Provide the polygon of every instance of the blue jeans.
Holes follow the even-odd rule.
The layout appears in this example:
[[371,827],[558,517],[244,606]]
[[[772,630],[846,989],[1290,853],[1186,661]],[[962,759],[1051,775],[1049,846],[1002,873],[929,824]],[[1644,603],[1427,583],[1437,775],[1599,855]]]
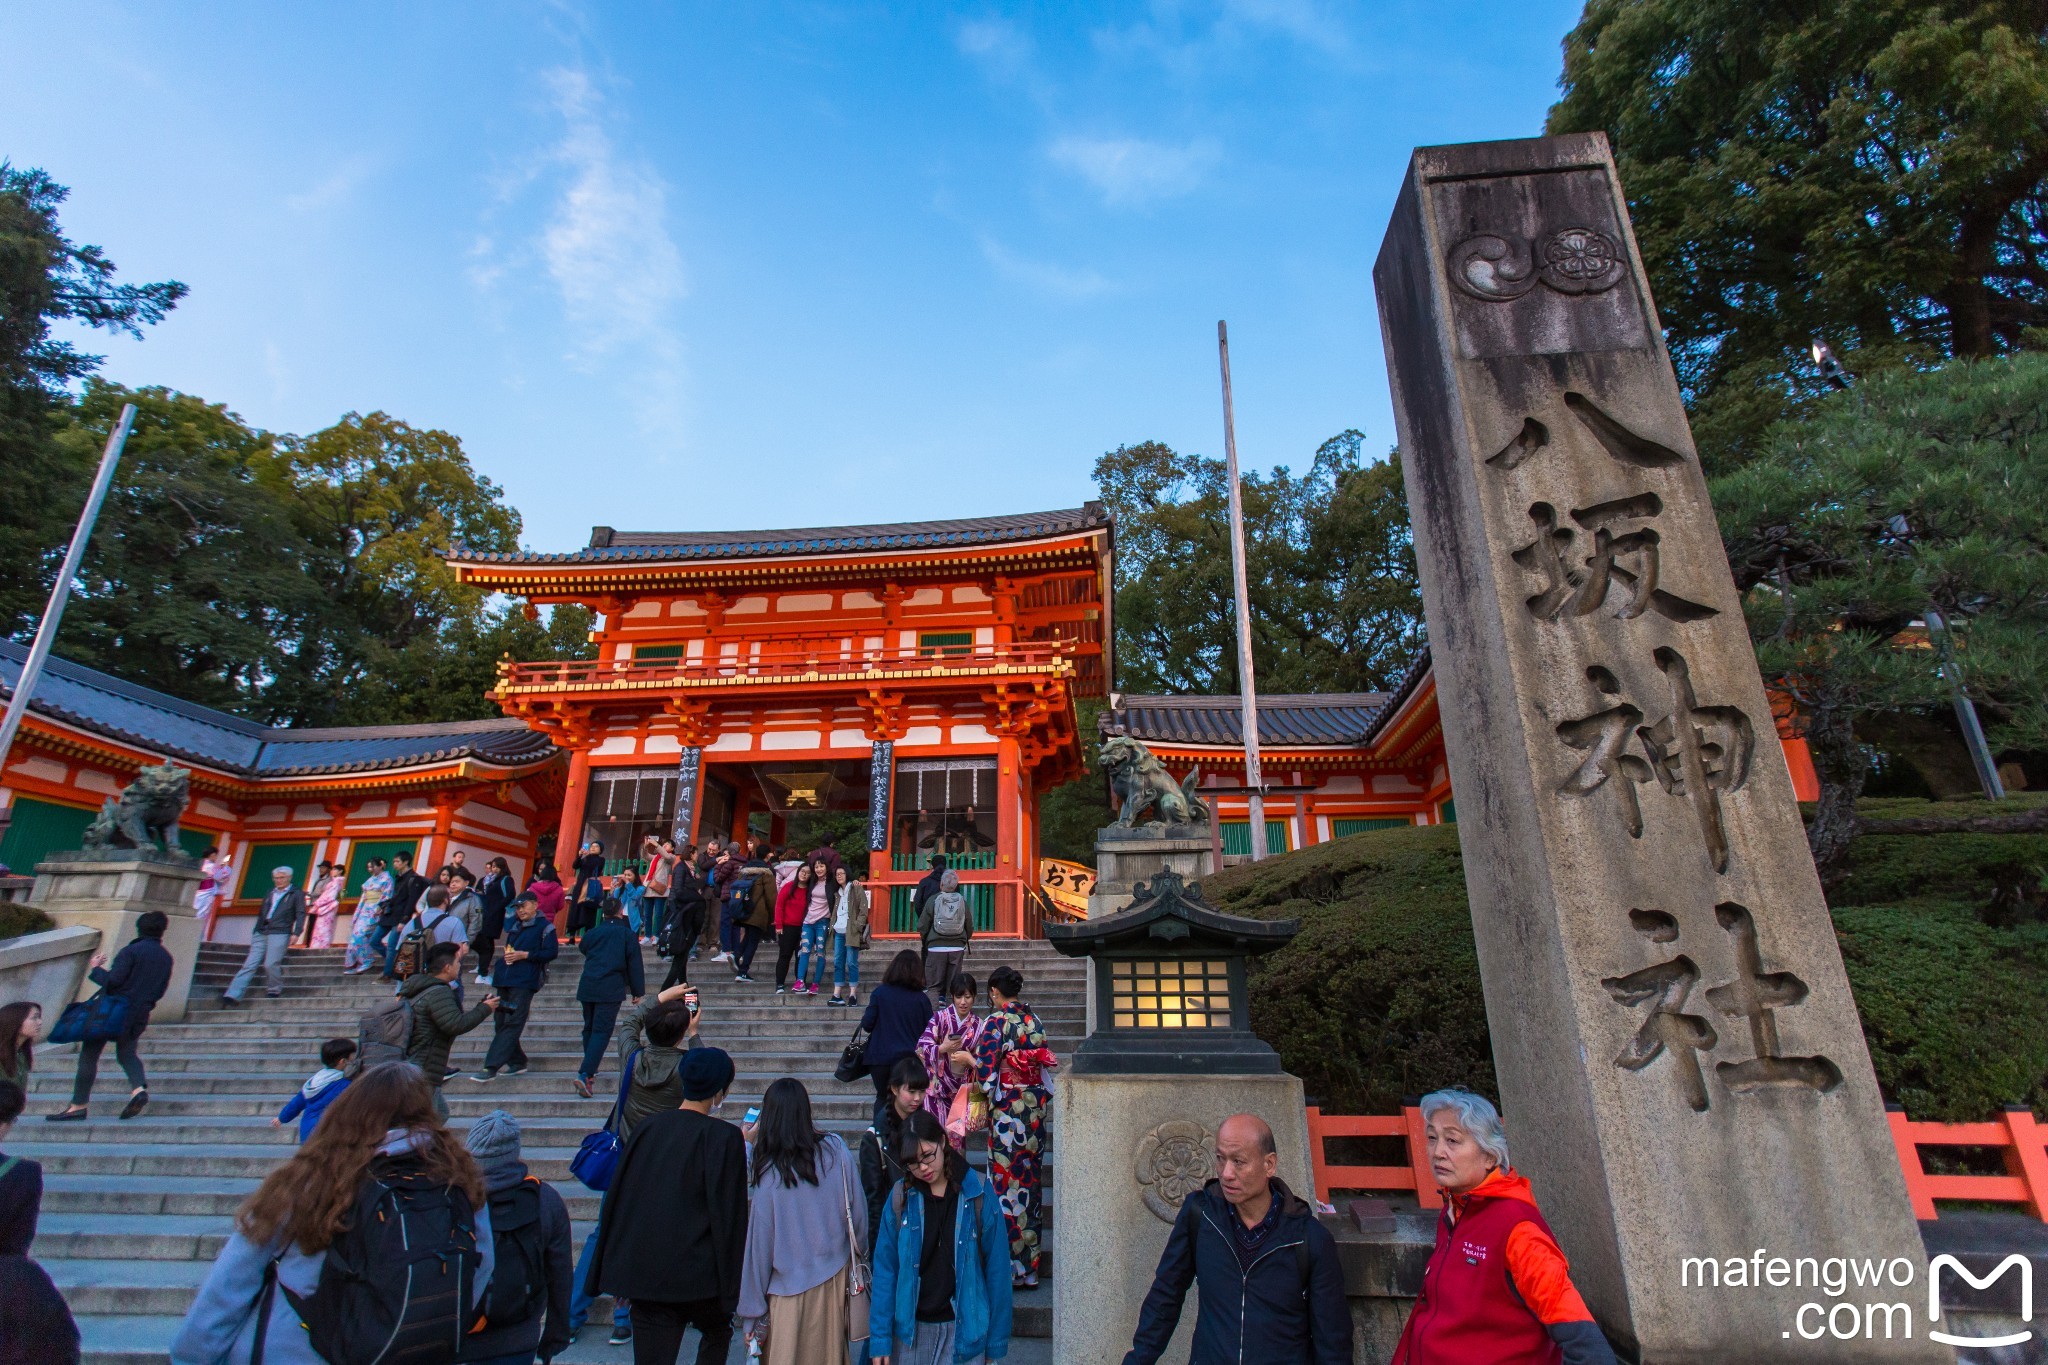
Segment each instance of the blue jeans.
[[835,989],[843,984],[858,989],[860,949],[845,935],[839,935],[835,941],[833,977]]
[[823,919],[802,926],[799,955],[795,966],[798,982],[814,985],[822,978],[825,968],[824,941],[830,930],[830,920]]
[[[572,1334],[578,1333],[586,1323],[593,1301],[585,1287],[589,1266],[593,1257],[599,1232],[598,1228],[593,1227],[581,1250],[574,1273],[568,1327]],[[613,1327],[624,1327],[630,1324],[630,1304],[626,1301],[614,1298]]]
[[405,924],[401,923],[387,929],[381,928],[372,939],[372,950],[382,955],[384,964],[383,971],[386,977],[395,975],[396,957],[402,942]]

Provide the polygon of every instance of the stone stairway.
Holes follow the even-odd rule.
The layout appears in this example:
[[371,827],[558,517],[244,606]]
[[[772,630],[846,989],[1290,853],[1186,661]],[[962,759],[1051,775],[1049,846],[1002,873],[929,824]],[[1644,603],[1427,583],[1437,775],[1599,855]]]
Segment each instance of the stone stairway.
[[[108,1053],[89,1122],[55,1127],[41,1120],[68,1099],[75,1048],[39,1048],[29,1107],[6,1150],[42,1163],[45,1173],[44,1213],[31,1254],[46,1267],[80,1321],[87,1365],[166,1362],[169,1339],[230,1230],[234,1209],[293,1147],[297,1124],[274,1129],[270,1118],[318,1064],[320,1042],[356,1033],[358,1017],[388,989],[371,976],[342,977],[340,949],[293,952],[282,997],[271,1000],[252,990],[246,1011],[221,1010],[215,1002],[241,960],[241,947],[208,945],[201,949],[188,1021],[152,1026],[142,1042],[153,1102],[135,1121],[117,1121],[127,1085]],[[823,997],[774,996],[772,979],[735,983],[725,965],[701,963],[694,974],[704,1002],[703,1040],[733,1054],[739,1075],[723,1113],[736,1121],[777,1076],[796,1076],[809,1088],[819,1124],[853,1142],[867,1124],[874,1099],[869,1081],[843,1086],[830,1075],[859,1013],[826,1007]],[[619,1076],[609,1054],[594,1099],[584,1100],[570,1086],[581,1052],[573,949],[537,1001],[523,1040],[533,1069],[480,1085],[458,1075],[444,1087],[453,1123],[459,1126],[496,1107],[516,1115],[524,1130],[524,1154],[535,1174],[554,1183],[569,1205],[579,1247],[601,1198],[572,1180],[566,1167],[583,1135],[604,1122]],[[1017,966],[1056,1052],[1065,1059],[1085,1032],[1084,968],[1039,942],[989,941],[970,952],[969,968],[981,981],[999,963]],[[608,1303],[601,1302],[563,1362],[630,1359],[627,1348],[607,1349]],[[1016,1335],[1050,1337],[1050,1290],[1044,1288],[1017,1300]],[[488,1022],[456,1042],[450,1065],[476,1070],[492,1033]],[[879,982],[894,944],[864,954],[862,980]],[[656,978],[666,967],[649,949],[645,960]],[[756,969],[772,978],[772,957]]]

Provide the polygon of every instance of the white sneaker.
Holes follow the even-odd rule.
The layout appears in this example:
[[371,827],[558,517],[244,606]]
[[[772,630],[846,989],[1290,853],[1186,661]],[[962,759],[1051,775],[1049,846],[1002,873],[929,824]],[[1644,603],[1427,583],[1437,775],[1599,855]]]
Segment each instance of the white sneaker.
[[480,973],[474,978],[477,985],[488,986],[493,984],[491,977]]
[[728,962],[732,960],[731,955],[725,952],[720,952],[711,960],[714,962]]

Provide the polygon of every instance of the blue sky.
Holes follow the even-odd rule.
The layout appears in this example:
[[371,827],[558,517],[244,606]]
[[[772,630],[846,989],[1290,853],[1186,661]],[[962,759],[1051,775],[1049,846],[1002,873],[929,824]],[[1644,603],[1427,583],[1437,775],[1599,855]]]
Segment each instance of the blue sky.
[[1221,454],[1214,322],[1230,320],[1241,456],[1250,467],[1306,463],[1321,439],[1354,425],[1383,451],[1393,428],[1368,272],[1412,146],[1538,133],[1577,0],[1320,5],[1310,0],[1015,6],[780,4],[67,4],[0,8],[0,155],[72,186],[67,229],[108,249],[127,279],[181,278],[191,297],[142,343],[94,338],[111,378],[196,392],[271,430],[304,432],[374,408],[453,432],[524,516],[530,546],[571,549],[598,523],[636,530],[770,527],[986,514],[1075,504],[1092,495],[1091,464],[1105,448],[1146,439]]

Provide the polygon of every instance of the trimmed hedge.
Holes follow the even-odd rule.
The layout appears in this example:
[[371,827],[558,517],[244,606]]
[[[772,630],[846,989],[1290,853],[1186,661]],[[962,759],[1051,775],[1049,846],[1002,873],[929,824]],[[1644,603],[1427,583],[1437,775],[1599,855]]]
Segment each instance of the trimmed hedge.
[[0,902],[0,940],[48,931],[56,927],[54,922],[39,908],[24,902]]
[[[1451,1083],[1497,1095],[1455,825],[1373,831],[1226,871],[1205,883],[1209,900],[1234,913],[1302,921],[1298,938],[1254,969],[1251,1022],[1318,1103],[1345,1112],[1391,1112],[1403,1098]],[[1990,1119],[2007,1103],[2024,1102],[2048,1116],[2048,922],[1994,929],[1979,919],[1997,866],[2018,862],[2048,866],[2048,836],[2014,835],[1862,836],[1852,846],[1850,875],[1832,913],[1882,1091],[1916,1119],[1954,1122]]]

